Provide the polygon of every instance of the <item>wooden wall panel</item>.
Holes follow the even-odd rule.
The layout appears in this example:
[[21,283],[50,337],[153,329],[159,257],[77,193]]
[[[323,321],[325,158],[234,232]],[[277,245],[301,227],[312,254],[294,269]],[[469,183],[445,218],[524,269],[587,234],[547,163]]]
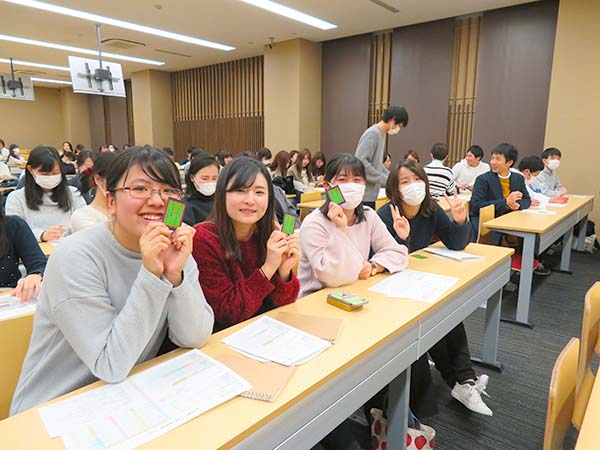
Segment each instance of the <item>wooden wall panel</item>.
[[184,156],[186,148],[192,145],[213,153],[226,149],[236,154],[246,151],[257,151],[264,145],[263,56],[250,58],[176,72],[172,74],[175,150],[178,157]]

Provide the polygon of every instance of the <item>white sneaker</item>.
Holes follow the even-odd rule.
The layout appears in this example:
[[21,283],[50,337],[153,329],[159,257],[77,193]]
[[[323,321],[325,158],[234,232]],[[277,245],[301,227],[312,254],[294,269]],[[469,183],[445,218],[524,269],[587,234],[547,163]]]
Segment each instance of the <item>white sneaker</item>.
[[452,397],[461,403],[470,410],[477,413],[488,416],[493,416],[493,412],[491,410],[484,402],[481,397],[481,393],[487,394],[485,391],[485,387],[489,378],[485,375],[481,375],[478,380],[478,383],[468,383],[462,384],[456,383],[451,392]]
[[489,380],[489,376],[485,374],[481,374],[477,379],[475,383],[477,388],[481,394],[483,394],[489,397],[490,397],[488,393],[487,395],[486,388]]

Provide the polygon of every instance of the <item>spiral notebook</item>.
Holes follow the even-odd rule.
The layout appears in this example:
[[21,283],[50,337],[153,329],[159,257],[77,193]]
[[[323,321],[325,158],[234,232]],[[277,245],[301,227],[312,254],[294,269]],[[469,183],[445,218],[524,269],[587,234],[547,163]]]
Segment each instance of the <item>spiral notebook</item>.
[[299,329],[307,333],[328,341],[333,344],[335,343],[339,336],[343,325],[343,320],[334,318],[315,316],[291,312],[279,312],[275,319],[287,324],[288,325]]
[[213,357],[227,366],[252,385],[251,389],[240,394],[241,396],[258,400],[268,401],[273,402],[289,380],[295,369],[295,366],[284,366],[276,363],[268,362],[263,363],[247,357],[227,354],[220,354]]

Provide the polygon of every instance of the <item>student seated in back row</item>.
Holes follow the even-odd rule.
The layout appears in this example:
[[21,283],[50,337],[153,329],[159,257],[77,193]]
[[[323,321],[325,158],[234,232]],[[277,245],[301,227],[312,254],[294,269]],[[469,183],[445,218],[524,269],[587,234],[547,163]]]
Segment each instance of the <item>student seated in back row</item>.
[[567,189],[563,186],[561,184],[556,173],[560,165],[561,159],[561,153],[559,149],[555,148],[547,148],[542,154],[542,160],[545,167],[543,170],[532,183],[532,187],[539,190],[543,194],[550,197],[553,197],[557,195],[563,195],[567,193]]
[[481,161],[484,154],[483,149],[477,145],[473,145],[467,150],[465,158],[453,166],[452,170],[455,177],[456,186],[462,191],[472,191],[476,177],[483,173],[489,172],[490,166],[486,163]]
[[541,189],[535,186],[537,179],[544,168],[544,164],[538,156],[528,156],[519,161],[519,171],[524,176],[527,189],[532,200],[531,206],[539,206],[544,207],[549,203],[556,203],[560,204],[567,203],[568,198],[561,194],[550,197],[541,193]]
[[212,156],[198,156],[191,161],[185,176],[186,186],[186,207],[183,220],[189,225],[192,226],[205,221],[211,213],[213,209],[214,198],[220,167],[217,161]]
[[194,229],[184,224],[173,232],[162,222],[166,198],[182,196],[179,174],[173,162],[159,149],[148,147],[133,147],[117,155],[107,175],[106,187],[109,194],[110,220],[74,234],[57,247],[49,261],[39,299],[30,343],[10,409],[12,415],[72,391],[99,379],[113,383],[123,381],[135,365],[154,357],[168,332],[171,341],[182,347],[198,348],[206,342],[212,331],[213,314],[205,299],[198,281],[198,268],[191,255]]
[[198,265],[200,284],[215,315],[215,332],[231,326],[272,309],[295,301],[299,291],[299,283],[292,271],[300,259],[300,246],[296,235],[287,235],[275,227],[275,201],[271,179],[265,165],[253,158],[239,157],[226,165],[219,176],[215,194],[213,219],[195,226],[193,255]]
[[441,198],[445,195],[452,195],[455,187],[454,176],[452,169],[444,165],[448,157],[448,149],[446,145],[442,143],[435,143],[431,150],[431,155],[432,161],[423,167],[429,179],[430,189],[430,193],[435,200]]
[[[441,239],[446,247],[453,250],[463,250],[471,240],[471,226],[467,220],[467,209],[454,192],[454,198],[447,198],[451,208],[452,220],[448,217],[441,207],[430,197],[428,177],[420,165],[409,160],[403,160],[396,163],[390,174],[386,187],[386,193],[391,202],[381,207],[377,212],[397,242],[408,247],[410,252],[429,246],[435,236]],[[488,380],[487,374],[477,378],[473,369],[464,325],[462,323],[457,326],[428,351],[443,378],[451,389],[451,395],[472,411],[485,415],[491,416],[492,412],[482,400],[481,394],[485,392]],[[420,409],[427,408],[431,411],[437,410],[431,377],[426,355],[412,366],[411,381],[411,404],[418,416]]]
[[[470,203],[470,216],[474,231],[476,236],[479,225],[479,210],[483,207],[493,204],[495,208],[495,218],[512,211],[527,209],[531,206],[531,199],[526,187],[524,177],[519,173],[510,170],[518,158],[518,150],[510,144],[504,143],[497,146],[492,152],[490,163],[491,171],[480,175],[476,178]],[[493,242],[496,246],[501,242],[501,234],[494,233]]]

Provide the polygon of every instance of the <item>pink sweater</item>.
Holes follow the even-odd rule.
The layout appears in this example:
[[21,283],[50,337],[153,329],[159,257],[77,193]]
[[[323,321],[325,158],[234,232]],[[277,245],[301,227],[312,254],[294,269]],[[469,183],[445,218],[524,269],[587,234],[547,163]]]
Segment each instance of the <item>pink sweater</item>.
[[391,273],[397,272],[406,268],[408,264],[408,251],[406,247],[397,243],[389,233],[386,227],[373,209],[365,208],[365,221],[343,229],[337,228],[335,224],[318,210],[314,211],[305,218],[300,229],[300,240],[302,251],[302,257],[299,265],[298,276],[301,288],[299,298],[326,287],[337,287],[356,281],[362,268],[363,261],[368,260],[371,247],[375,253],[371,260],[386,268]]

